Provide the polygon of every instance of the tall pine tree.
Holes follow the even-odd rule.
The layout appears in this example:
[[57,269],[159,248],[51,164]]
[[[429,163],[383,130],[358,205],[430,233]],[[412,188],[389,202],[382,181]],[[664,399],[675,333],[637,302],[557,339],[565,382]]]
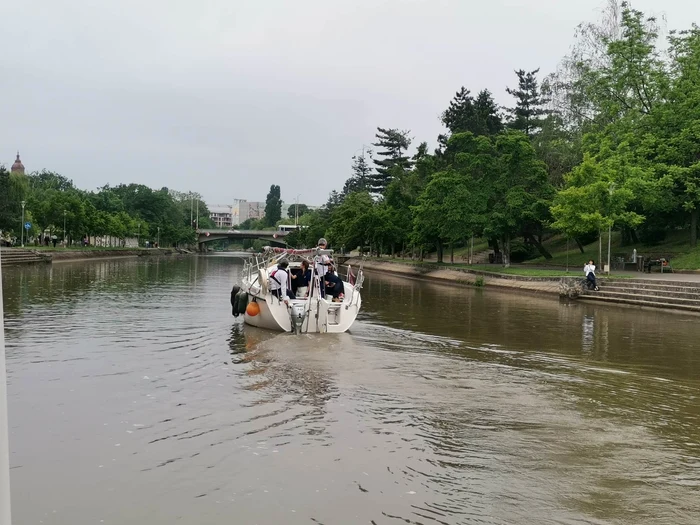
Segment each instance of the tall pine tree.
[[515,72],[518,78],[518,87],[514,89],[506,88],[506,91],[516,99],[516,107],[509,109],[512,118],[509,123],[509,127],[523,132],[530,137],[538,133],[542,126],[546,112],[545,105],[547,101],[542,95],[537,78],[539,68],[533,71],[527,72],[521,69]]
[[484,88],[478,95],[474,103],[476,123],[475,129],[471,131],[477,135],[494,135],[502,131],[504,126],[499,112],[499,108],[496,104],[490,91]]
[[[469,91],[463,86],[450,102],[449,108],[442,113],[441,122],[447,127],[451,134],[470,132],[476,135],[493,135],[499,133],[503,128],[498,106],[494,102],[492,95],[489,90],[482,90],[474,100]],[[446,145],[446,136],[440,143]]]
[[376,134],[377,142],[372,145],[380,149],[375,153],[382,158],[373,159],[376,168],[376,172],[372,177],[370,183],[370,192],[377,194],[384,195],[386,189],[394,178],[403,171],[410,169],[413,164],[406,153],[411,143],[409,136],[410,131],[402,131],[395,129],[386,129],[378,127],[378,133]]

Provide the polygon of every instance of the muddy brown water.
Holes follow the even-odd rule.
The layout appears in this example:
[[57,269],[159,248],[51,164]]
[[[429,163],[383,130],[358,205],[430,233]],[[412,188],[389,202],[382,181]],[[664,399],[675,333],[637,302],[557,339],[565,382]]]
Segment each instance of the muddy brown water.
[[247,328],[230,315],[229,290],[240,268],[239,261],[226,256],[173,259],[96,261],[3,269],[10,419],[14,524],[397,524],[697,524],[700,513],[700,323],[697,316],[563,302],[548,298],[432,284],[369,273],[363,293],[363,312],[350,334],[294,336]]

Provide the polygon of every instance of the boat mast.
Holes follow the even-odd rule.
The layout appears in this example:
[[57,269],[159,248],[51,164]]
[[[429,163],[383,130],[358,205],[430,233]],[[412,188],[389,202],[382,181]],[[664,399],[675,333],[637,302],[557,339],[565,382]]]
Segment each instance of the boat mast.
[[2,268],[0,262],[0,525],[11,525],[10,499],[9,450],[7,398],[4,328],[4,318],[2,284]]

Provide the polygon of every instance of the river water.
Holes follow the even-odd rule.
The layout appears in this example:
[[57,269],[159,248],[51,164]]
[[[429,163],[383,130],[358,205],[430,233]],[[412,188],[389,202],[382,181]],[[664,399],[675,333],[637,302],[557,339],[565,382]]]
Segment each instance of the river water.
[[700,513],[700,326],[697,317],[616,307],[560,303],[549,298],[423,283],[380,274],[368,274],[363,293],[363,313],[350,334],[294,336],[246,328],[230,314],[229,290],[241,266],[229,256],[174,259],[110,260],[3,269],[10,417],[14,524],[376,524],[697,524]]

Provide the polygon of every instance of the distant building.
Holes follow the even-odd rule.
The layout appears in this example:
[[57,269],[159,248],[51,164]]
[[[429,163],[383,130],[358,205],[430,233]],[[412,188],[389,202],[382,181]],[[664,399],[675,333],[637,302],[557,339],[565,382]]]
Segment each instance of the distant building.
[[233,208],[232,206],[212,206],[209,208],[210,214],[210,219],[215,223],[216,227],[220,229],[224,229],[231,228],[233,224],[232,222]]
[[23,164],[20,159],[20,155],[18,150],[17,154],[16,159],[12,166],[11,167],[11,173],[16,174],[25,175],[25,168]]
[[244,199],[234,199],[232,210],[232,225],[236,226],[244,222],[249,219],[262,219],[265,215],[265,202],[258,202],[248,201]]

